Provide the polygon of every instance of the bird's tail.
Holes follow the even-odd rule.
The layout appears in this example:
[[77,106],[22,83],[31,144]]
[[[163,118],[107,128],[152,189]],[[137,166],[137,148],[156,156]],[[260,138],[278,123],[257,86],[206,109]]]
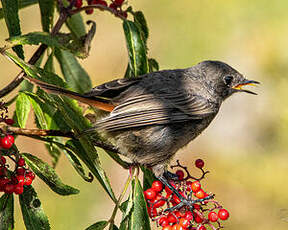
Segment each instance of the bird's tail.
[[88,96],[84,95],[62,88],[58,86],[47,83],[40,80],[36,79],[26,76],[25,78],[32,83],[38,86],[48,93],[54,94],[67,96],[81,102],[85,103],[102,110],[111,112],[114,108],[115,107],[111,102],[110,100],[102,98],[95,96]]

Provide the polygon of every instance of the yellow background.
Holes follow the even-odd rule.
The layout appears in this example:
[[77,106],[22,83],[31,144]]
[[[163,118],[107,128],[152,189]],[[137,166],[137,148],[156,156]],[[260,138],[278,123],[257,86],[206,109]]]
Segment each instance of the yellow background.
[[[216,194],[216,198],[230,211],[231,217],[225,224],[226,229],[237,230],[243,229],[254,230],[288,229],[288,187],[287,183],[288,161],[287,149],[288,125],[287,87],[288,53],[288,16],[287,12],[288,2],[284,0],[192,0],[172,1],[166,0],[144,1],[129,1],[133,8],[144,12],[150,29],[149,48],[149,56],[157,59],[161,69],[189,67],[203,60],[221,60],[230,64],[250,79],[261,81],[262,85],[254,90],[258,92],[258,96],[243,94],[235,95],[224,103],[217,117],[203,134],[178,153],[175,158],[179,159],[192,169],[194,160],[200,157],[205,160],[206,168],[211,171],[204,183],[206,190]],[[64,182],[82,190],[79,195],[62,197],[54,193],[38,178],[34,183],[45,211],[49,218],[53,230],[74,230],[83,229],[96,221],[108,219],[114,206],[96,180],[91,184],[83,181],[75,172],[63,155],[56,169]],[[121,21],[106,12],[98,12],[84,18],[95,20],[97,24],[97,30],[88,59],[80,61],[91,77],[95,85],[123,76],[127,63],[127,54]],[[98,151],[116,194],[120,193],[128,174],[107,157],[103,152]],[[22,9],[20,15],[23,34],[41,29],[38,6]],[[43,159],[50,160],[42,144],[34,140],[20,137],[16,143],[22,152],[30,152],[37,155]],[[1,88],[10,82],[20,69],[4,58],[0,56],[0,80]],[[3,19],[0,23],[0,44],[2,47],[8,35]],[[16,229],[24,229],[19,206],[16,200]],[[26,57],[30,57],[37,47],[25,47]],[[33,127],[33,118],[32,113],[28,127]]]

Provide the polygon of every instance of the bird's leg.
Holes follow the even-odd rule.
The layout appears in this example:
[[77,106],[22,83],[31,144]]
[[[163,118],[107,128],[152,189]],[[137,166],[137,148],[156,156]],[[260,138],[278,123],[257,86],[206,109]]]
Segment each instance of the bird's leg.
[[168,208],[164,211],[173,211],[177,209],[178,210],[184,206],[188,206],[191,212],[194,208],[194,204],[199,202],[200,203],[206,200],[212,199],[214,195],[211,195],[206,197],[202,199],[198,199],[194,200],[187,199],[180,194],[169,182],[165,177],[166,176],[162,175],[157,178],[166,186],[180,199],[180,203],[170,208]]
[[177,174],[173,173],[169,171],[165,171],[163,175],[164,175],[165,179],[169,181],[170,180],[176,181],[179,180],[179,176],[178,178]]

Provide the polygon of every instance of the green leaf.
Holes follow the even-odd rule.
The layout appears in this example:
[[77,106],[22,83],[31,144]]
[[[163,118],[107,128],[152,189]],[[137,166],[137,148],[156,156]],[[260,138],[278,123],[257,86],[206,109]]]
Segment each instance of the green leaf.
[[143,13],[140,11],[138,11],[134,13],[134,21],[138,27],[140,31],[142,39],[145,43],[145,45],[147,44],[147,40],[149,36],[149,32],[146,20]]
[[55,170],[46,163],[40,159],[28,153],[23,153],[22,155],[26,162],[33,171],[39,177],[55,192],[60,195],[67,195],[78,194],[79,190],[67,185],[63,184],[62,182],[56,173]]
[[[72,152],[66,149],[65,150],[64,152],[66,156],[74,168],[77,172],[84,180],[88,182],[92,182],[93,178],[92,174],[90,173],[89,172],[89,176],[86,176],[84,169],[79,160]],[[68,140],[68,146],[69,144],[70,140],[69,142]]]
[[[45,100],[45,102],[58,109],[61,115],[64,120],[64,123],[74,130],[75,134],[78,135],[83,131],[91,127],[91,125],[87,119],[83,117],[83,113],[82,110],[77,103],[73,100],[69,99],[65,97],[61,97],[54,95],[48,95],[42,91],[42,95]],[[78,144],[74,153],[77,152],[80,159],[86,164],[89,169],[98,180],[105,190],[109,195],[114,202],[116,202],[116,199],[109,181],[103,169],[102,169],[99,157],[95,147],[93,144],[93,140],[91,136],[83,135],[79,139],[79,141],[75,144]],[[46,72],[42,69],[36,67],[29,64],[6,51],[2,50],[2,54],[9,58],[18,65],[24,70],[26,74],[32,77],[46,81],[48,83],[57,85],[65,88],[66,85],[61,78],[60,78],[55,74]],[[79,149],[79,154],[76,150]]]
[[122,218],[119,229],[121,230],[125,230],[129,228],[128,225],[129,227],[130,218],[129,218],[133,208],[133,186],[131,190],[130,189],[130,194],[128,200],[127,200],[121,204],[120,208],[123,213],[122,216]]
[[35,114],[37,118],[38,123],[41,129],[47,129],[49,128],[47,123],[46,120],[45,116],[42,110],[42,109],[39,104],[41,103],[37,96],[27,92],[26,96],[27,95],[31,103]]
[[[38,0],[19,0],[18,3],[19,4],[18,7],[20,9],[27,7],[34,4],[38,3]],[[4,13],[2,8],[0,8],[0,19],[4,18]]]
[[142,38],[138,27],[134,22],[127,20],[126,19],[123,23],[123,27],[128,51],[129,60],[129,64],[130,68],[133,73],[134,77],[136,77],[147,73],[149,69],[148,66],[148,62],[146,54],[147,53],[145,43]]
[[16,45],[38,45],[41,43],[45,44],[50,47],[56,47],[61,49],[70,51],[71,52],[78,57],[83,58],[84,58],[88,57],[90,48],[90,44],[92,39],[94,35],[93,34],[90,29],[89,37],[88,35],[80,38],[80,39],[76,38],[70,34],[58,34],[54,36],[46,32],[32,32],[24,35],[11,37],[6,41],[10,42],[12,47]]
[[153,173],[152,170],[148,169],[148,168],[141,166],[141,169],[143,173],[143,184],[144,190],[146,190],[152,186],[153,181],[157,180],[157,179]]
[[32,186],[31,185],[29,186],[24,186],[24,192],[20,195],[19,196],[19,200],[21,208],[22,214],[26,228],[28,230],[49,230],[50,228],[49,222],[47,217],[42,208],[41,202]]
[[75,14],[70,17],[67,18],[66,23],[67,26],[70,31],[76,38],[80,38],[86,34],[86,31],[82,16],[79,12],[78,14]]
[[152,72],[159,71],[159,65],[157,61],[155,59],[151,58],[149,59],[148,60],[149,68],[149,72]]
[[48,72],[53,72],[54,74],[55,70],[53,60],[54,56],[54,52],[52,52],[49,56],[44,66],[44,70]]
[[30,102],[29,98],[25,93],[21,92],[20,91],[16,101],[16,112],[17,118],[19,125],[21,128],[25,128],[26,123],[29,115],[30,109]]
[[[48,150],[49,154],[52,158],[52,167],[55,168],[58,162],[60,155],[61,157],[61,152],[59,148],[53,143],[50,142],[50,143],[45,144],[46,149]],[[52,138],[53,142],[56,138]],[[59,139],[61,140],[60,137]]]
[[4,194],[0,199],[0,229],[3,230],[10,230],[14,229],[14,201],[13,194]]
[[143,190],[139,181],[136,177],[134,181],[135,184],[133,190],[133,208],[130,217],[129,229],[134,230],[141,230],[145,229],[146,230],[151,230],[150,225],[149,218],[146,206],[146,202],[144,198],[143,191]]
[[108,227],[108,222],[106,221],[100,221],[92,225],[85,229],[86,230],[104,230],[107,225]]
[[41,15],[41,19],[42,27],[43,31],[48,32],[49,32],[51,27],[52,27],[53,23],[53,19],[55,6],[55,1],[53,0],[39,0],[39,4]]
[[[9,34],[9,37],[16,36],[21,34],[20,24],[18,12],[18,0],[1,0],[3,8],[3,11],[4,17]],[[24,59],[24,52],[22,46],[16,46],[12,48],[20,58]]]
[[60,65],[62,72],[67,83],[71,88],[80,93],[82,93],[86,92],[92,88],[92,85],[91,80],[87,73],[82,67],[76,58],[70,52],[62,50],[56,49],[55,51],[55,55]]

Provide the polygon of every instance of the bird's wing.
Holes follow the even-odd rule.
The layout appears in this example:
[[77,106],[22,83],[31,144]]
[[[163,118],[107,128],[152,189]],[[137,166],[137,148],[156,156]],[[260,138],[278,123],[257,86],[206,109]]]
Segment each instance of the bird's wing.
[[111,99],[117,96],[124,91],[129,87],[139,82],[142,78],[140,77],[131,79],[126,78],[122,79],[118,79],[105,83],[94,88],[88,92],[84,94],[84,96],[89,97],[98,97],[111,98]]
[[178,91],[175,93],[170,93],[144,94],[132,97],[119,104],[112,112],[109,116],[97,122],[95,127],[109,131],[113,131],[125,129],[150,125],[160,125],[179,122],[183,122],[195,119],[201,119],[218,112],[218,104],[209,101],[201,96],[182,93]]

